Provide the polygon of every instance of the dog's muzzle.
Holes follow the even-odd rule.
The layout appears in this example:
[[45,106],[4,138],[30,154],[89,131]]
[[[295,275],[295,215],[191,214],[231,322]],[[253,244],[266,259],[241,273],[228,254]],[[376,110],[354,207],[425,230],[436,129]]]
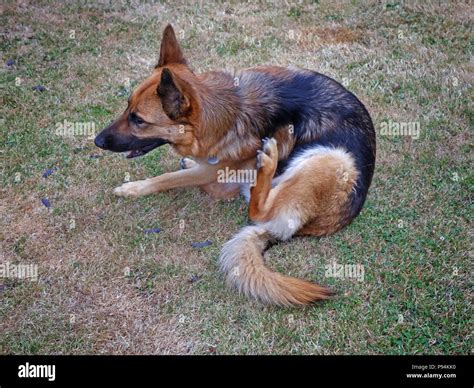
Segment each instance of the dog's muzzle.
[[141,156],[162,145],[170,143],[168,141],[160,138],[141,139],[134,136],[118,134],[112,132],[111,127],[108,127],[98,134],[95,139],[94,142],[96,146],[102,149],[114,152],[125,152],[130,151],[126,158],[133,158]]

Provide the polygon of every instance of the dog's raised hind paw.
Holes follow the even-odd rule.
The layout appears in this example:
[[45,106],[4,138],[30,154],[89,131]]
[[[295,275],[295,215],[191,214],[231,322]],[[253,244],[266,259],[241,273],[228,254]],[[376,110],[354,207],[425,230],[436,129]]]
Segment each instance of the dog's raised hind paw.
[[277,152],[277,142],[275,138],[271,138],[265,137],[267,138],[262,139],[262,148],[263,152],[264,152],[273,159],[275,155]]
[[273,162],[271,158],[264,152],[262,150],[258,150],[257,153],[257,159],[256,166],[257,170],[264,169],[271,169]]
[[274,138],[263,138],[262,141],[262,150],[257,150],[257,160],[256,167],[259,171],[261,168],[266,169],[269,171],[272,170],[278,161],[278,156],[277,143]]

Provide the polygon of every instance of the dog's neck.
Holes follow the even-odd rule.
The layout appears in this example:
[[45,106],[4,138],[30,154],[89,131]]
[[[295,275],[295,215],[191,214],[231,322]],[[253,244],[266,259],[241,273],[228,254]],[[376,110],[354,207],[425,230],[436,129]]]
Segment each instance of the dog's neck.
[[262,127],[261,123],[265,118],[265,113],[262,104],[254,90],[248,90],[245,84],[240,83],[240,78],[230,73],[218,72],[210,72],[201,75],[202,87],[199,92],[199,97],[201,108],[200,140],[202,152],[211,157],[216,157],[221,160],[244,160],[255,156],[257,150],[261,145],[260,139],[262,135],[260,132]]

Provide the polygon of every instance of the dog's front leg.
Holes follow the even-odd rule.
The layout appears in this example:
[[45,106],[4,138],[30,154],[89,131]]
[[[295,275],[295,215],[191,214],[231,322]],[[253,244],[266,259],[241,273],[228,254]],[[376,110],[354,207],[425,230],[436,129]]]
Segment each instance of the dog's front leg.
[[164,191],[175,188],[206,185],[212,182],[216,181],[218,166],[197,164],[191,168],[181,170],[174,172],[162,174],[160,176],[143,180],[126,183],[114,189],[114,194],[121,196],[132,196],[136,197]]

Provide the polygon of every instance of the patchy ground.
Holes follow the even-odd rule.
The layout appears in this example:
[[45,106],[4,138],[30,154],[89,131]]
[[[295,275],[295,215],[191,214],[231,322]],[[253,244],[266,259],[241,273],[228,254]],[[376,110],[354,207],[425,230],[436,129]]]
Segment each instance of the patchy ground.
[[[26,1],[1,5],[1,113],[0,264],[37,264],[39,280],[0,278],[0,353],[55,354],[111,353],[250,354],[260,353],[339,354],[464,354],[472,351],[471,241],[468,232],[472,209],[472,70],[472,9],[465,1],[431,5],[421,2],[357,2],[335,5],[330,2],[290,5],[284,1],[266,6],[252,4],[188,5],[185,1],[124,5]],[[179,190],[139,199],[123,199],[112,196],[111,190],[128,178],[138,180],[178,168],[178,157],[165,147],[135,161],[97,150],[87,135],[61,136],[61,128],[70,123],[93,123],[97,132],[121,111],[132,88],[146,76],[157,60],[160,32],[169,21],[174,25],[192,66],[197,70],[243,67],[261,64],[293,65],[310,68],[334,77],[359,96],[371,112],[378,134],[378,157],[375,178],[364,210],[354,223],[336,235],[325,239],[299,238],[272,248],[265,254],[270,265],[277,270],[334,287],[339,297],[309,309],[267,307],[241,297],[225,287],[216,270],[220,246],[247,222],[245,201],[214,201],[197,190]],[[364,279],[326,277],[326,265],[333,263],[363,265]],[[210,239],[214,244],[200,249],[190,244]],[[402,135],[393,132],[404,122],[410,130]],[[161,233],[144,233],[145,229],[161,227]],[[46,169],[55,169],[50,176],[42,177]],[[49,199],[49,210],[40,200]]]

